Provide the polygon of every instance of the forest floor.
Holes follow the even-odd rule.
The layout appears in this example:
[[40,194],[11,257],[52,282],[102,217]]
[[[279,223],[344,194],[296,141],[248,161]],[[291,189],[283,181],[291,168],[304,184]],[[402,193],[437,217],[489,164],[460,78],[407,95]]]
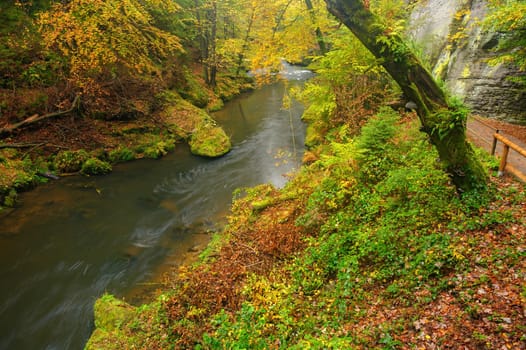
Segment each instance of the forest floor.
[[[407,297],[390,297],[386,286],[379,282],[363,294],[363,299],[355,300],[347,311],[354,315],[341,323],[339,329],[327,330],[328,337],[348,336],[356,340],[353,349],[496,349],[501,350],[526,349],[526,225],[526,203],[524,199],[524,184],[515,181],[511,175],[507,174],[501,177],[492,177],[492,181],[501,195],[493,203],[479,212],[476,227],[452,232],[444,226],[443,235],[450,235],[456,257],[462,266],[454,269],[437,279],[424,284]],[[243,302],[243,295],[234,291],[247,272],[268,275],[277,264],[273,259],[262,259],[263,254],[253,252],[273,252],[269,255],[284,256],[304,250],[301,236],[306,234],[290,222],[295,222],[298,209],[302,204],[283,203],[266,207],[248,231],[239,230],[215,257],[214,263],[204,268],[184,281],[200,293],[191,293],[190,302],[199,305],[205,300],[220,300],[228,304],[230,309],[238,309]],[[315,296],[313,304],[330,305],[331,301],[321,296]],[[298,326],[307,322],[298,310]],[[179,310],[176,303],[167,310]],[[324,313],[314,305],[311,311]],[[297,302],[296,306],[301,310],[302,302]],[[304,295],[298,299],[308,299]],[[205,328],[200,331],[211,331]]]

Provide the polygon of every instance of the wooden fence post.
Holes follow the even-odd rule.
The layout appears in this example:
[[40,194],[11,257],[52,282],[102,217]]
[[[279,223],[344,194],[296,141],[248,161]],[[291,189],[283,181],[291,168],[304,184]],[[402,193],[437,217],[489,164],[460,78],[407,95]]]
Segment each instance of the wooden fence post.
[[510,147],[509,145],[505,144],[503,146],[503,151],[501,159],[500,166],[499,164],[498,176],[502,176],[504,174],[505,166],[506,168],[507,159]]
[[[494,135],[491,151],[491,155],[494,156],[496,151],[497,141],[498,141],[496,137]],[[497,128],[495,131],[495,134],[498,134],[499,132],[499,131]]]

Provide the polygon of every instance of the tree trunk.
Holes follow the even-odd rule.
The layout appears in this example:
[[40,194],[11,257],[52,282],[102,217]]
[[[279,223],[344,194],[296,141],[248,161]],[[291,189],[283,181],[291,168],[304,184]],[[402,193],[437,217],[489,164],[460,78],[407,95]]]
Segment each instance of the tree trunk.
[[[320,52],[323,56],[327,52],[327,50],[323,34],[319,26],[317,26],[315,32],[317,41],[319,46]],[[304,0],[308,11],[310,13],[313,24],[315,24],[316,20],[316,16],[314,13],[314,9],[311,0]]]
[[430,73],[426,70],[400,37],[395,34],[387,34],[377,17],[366,8],[361,0],[325,0],[328,10],[344,24],[380,62],[401,88],[406,98],[415,103],[417,112],[424,131],[428,134],[458,191],[461,193],[485,188],[487,183],[487,174],[475,155],[471,146],[466,139],[466,124],[467,110],[461,106],[449,104],[444,92],[438,85]]
[[211,87],[216,87],[217,65],[218,65],[217,58],[216,46],[217,38],[217,2],[214,0],[211,4],[211,8],[207,10],[207,21],[210,26],[210,30],[208,40],[208,63],[207,61],[208,71],[207,84]]
[[197,21],[198,37],[200,52],[199,62],[203,64],[203,73],[205,81],[208,83],[209,79],[208,66],[207,68],[208,52],[208,45],[206,32],[207,32],[204,21],[202,20],[201,13],[201,6],[198,0],[194,0],[196,21]]
[[251,13],[245,34],[241,51],[238,55],[237,67],[236,72],[236,77],[238,77],[241,71],[243,65],[243,61],[245,57],[245,52],[248,50],[250,37],[253,25],[255,21],[256,15],[256,7],[254,3],[252,6]]

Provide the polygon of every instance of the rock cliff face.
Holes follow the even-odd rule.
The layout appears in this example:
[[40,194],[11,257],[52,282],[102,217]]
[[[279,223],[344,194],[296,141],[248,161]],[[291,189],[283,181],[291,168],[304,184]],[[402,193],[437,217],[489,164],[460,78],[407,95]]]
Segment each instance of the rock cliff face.
[[500,34],[483,32],[480,23],[487,11],[487,0],[421,0],[415,3],[410,17],[408,36],[423,48],[424,54],[428,59],[435,75],[443,80],[452,94],[462,97],[467,105],[469,105],[474,113],[521,124],[526,124],[526,90],[508,78],[522,74],[513,67],[503,65],[493,66],[488,64],[488,60],[496,54],[491,50],[498,45]]

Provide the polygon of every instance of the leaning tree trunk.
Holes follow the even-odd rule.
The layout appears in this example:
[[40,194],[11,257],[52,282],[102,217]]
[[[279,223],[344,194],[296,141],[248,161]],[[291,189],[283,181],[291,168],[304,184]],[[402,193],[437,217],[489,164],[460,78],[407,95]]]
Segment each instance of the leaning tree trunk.
[[397,34],[387,34],[381,23],[375,15],[365,8],[361,0],[325,0],[329,12],[336,16],[362,43],[380,62],[401,88],[406,98],[416,103],[416,110],[424,130],[428,135],[438,151],[440,157],[459,192],[463,192],[486,188],[487,175],[483,167],[475,156],[472,148],[466,139],[466,123],[467,111],[460,106],[449,105],[444,92],[438,85],[430,73],[424,68],[415,55]]

